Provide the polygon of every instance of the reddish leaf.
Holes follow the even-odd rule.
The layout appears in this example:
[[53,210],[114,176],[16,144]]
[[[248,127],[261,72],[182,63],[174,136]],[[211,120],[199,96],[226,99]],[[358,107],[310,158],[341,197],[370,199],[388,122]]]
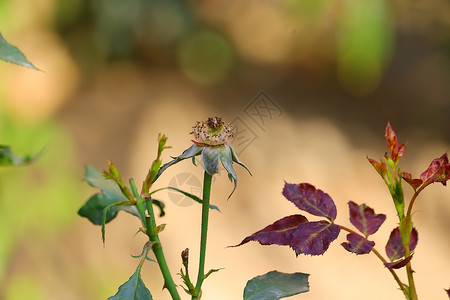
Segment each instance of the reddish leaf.
[[397,137],[389,122],[385,130],[385,135],[388,149],[391,150],[391,153],[395,150],[397,149]]
[[447,181],[450,180],[450,164],[448,159],[447,152],[440,157],[433,160],[427,169],[421,174],[420,179],[413,179],[411,174],[403,171],[402,177],[405,181],[409,183],[415,190],[423,184],[427,185],[436,182],[441,182],[445,186]]
[[[387,255],[391,261],[397,260],[405,256],[405,250],[402,243],[401,233],[400,232],[399,227],[396,227],[391,233],[388,241],[385,248]],[[414,250],[417,244],[418,240],[418,234],[417,230],[413,227],[410,237],[410,241],[409,245],[410,251]]]
[[384,264],[387,268],[394,269],[398,269],[403,267],[407,265],[410,260],[412,259],[413,255],[412,253],[411,255],[406,258],[404,258],[398,261],[389,263],[384,263]]
[[384,178],[386,174],[387,168],[385,163],[381,161],[381,163],[373,159],[367,157],[367,158],[372,165],[380,175]]
[[292,202],[300,209],[308,212],[314,215],[318,216],[325,217],[332,221],[336,218],[336,207],[333,201],[329,195],[321,190],[314,187],[314,186],[307,183],[302,183],[298,185],[285,183],[283,190],[283,194],[288,200]]
[[440,182],[444,185],[446,185],[446,181],[450,180],[450,164],[448,159],[447,152],[440,157],[433,160],[427,170],[421,174],[420,179],[427,184],[436,182]]
[[420,179],[413,179],[411,174],[407,172],[402,172],[402,177],[406,182],[412,186],[415,191],[421,184],[422,186],[423,181]]
[[387,142],[387,146],[390,151],[391,156],[392,160],[396,163],[399,159],[400,157],[404,156],[406,148],[406,144],[402,144],[398,145],[397,142],[397,136],[393,129],[392,128],[389,123],[388,124],[385,130],[385,135]]
[[448,289],[444,289],[449,297],[450,299],[450,288]]
[[362,233],[367,237],[367,236],[375,233],[386,219],[386,215],[382,214],[375,214],[373,209],[363,204],[359,206],[355,203],[351,201],[347,204],[349,204],[350,216],[350,220],[353,225]]
[[317,222],[309,222],[301,225],[294,231],[292,235],[292,239],[290,243],[291,248],[295,251],[297,256],[300,254],[319,255],[323,254],[328,248],[331,242],[335,240],[338,236],[341,228],[337,225],[330,223],[326,221],[319,221]]
[[292,215],[279,220],[274,223],[255,233],[247,237],[239,244],[233,247],[236,247],[242,245],[250,241],[258,241],[260,244],[265,245],[277,244],[278,245],[289,245],[291,241],[293,232],[297,230],[299,225],[309,222],[304,216],[300,215]]
[[357,255],[362,254],[367,254],[371,251],[375,244],[375,242],[371,241],[370,241],[359,235],[354,233],[348,233],[347,238],[348,242],[344,242],[340,244],[348,251],[357,254]]

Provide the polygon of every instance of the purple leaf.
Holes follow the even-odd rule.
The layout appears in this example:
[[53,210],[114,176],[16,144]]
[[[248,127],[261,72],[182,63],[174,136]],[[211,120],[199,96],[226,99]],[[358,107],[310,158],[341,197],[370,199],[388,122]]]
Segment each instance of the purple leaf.
[[357,255],[362,254],[367,254],[371,251],[375,244],[375,242],[371,241],[370,241],[359,235],[354,233],[348,233],[347,238],[348,242],[343,242],[341,245],[348,251],[357,254]]
[[448,289],[444,289],[449,297],[450,299],[450,288]]
[[[401,233],[400,232],[399,227],[396,227],[391,233],[388,241],[385,248],[387,255],[391,261],[397,260],[405,256],[405,250],[402,243]],[[414,250],[417,244],[418,240],[418,232],[414,227],[410,235],[410,240],[409,245],[410,251]]]
[[277,244],[278,245],[289,245],[292,238],[292,234],[300,225],[308,222],[305,216],[299,215],[292,215],[279,220],[274,223],[255,233],[247,237],[239,244],[233,247],[240,246],[250,241],[258,241],[260,244],[265,245]]
[[297,256],[300,254],[319,255],[323,254],[328,248],[331,242],[335,240],[338,236],[341,228],[337,225],[330,223],[326,221],[319,221],[317,222],[309,222],[301,225],[293,232],[291,241],[289,245],[295,251]]
[[410,260],[412,259],[413,255],[412,253],[409,257],[405,258],[402,259],[394,262],[388,263],[384,263],[384,264],[387,268],[394,269],[399,269],[407,265]]
[[369,207],[364,204],[358,206],[357,204],[350,200],[349,204],[350,216],[350,220],[353,225],[362,233],[367,237],[367,236],[375,233],[386,219],[386,215],[382,214],[375,214],[373,209]]
[[333,201],[329,195],[321,190],[317,189],[313,186],[307,183],[295,184],[291,184],[285,183],[283,190],[283,194],[288,200],[292,202],[300,209],[308,212],[314,215],[318,216],[325,217],[332,221],[336,218],[336,207]]

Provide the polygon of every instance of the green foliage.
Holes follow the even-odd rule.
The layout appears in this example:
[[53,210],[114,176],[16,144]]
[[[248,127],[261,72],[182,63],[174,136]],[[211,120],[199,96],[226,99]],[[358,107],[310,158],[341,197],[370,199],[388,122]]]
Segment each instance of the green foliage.
[[102,224],[103,215],[105,214],[105,223],[109,222],[115,218],[119,210],[123,210],[135,216],[139,217],[139,214],[134,206],[125,205],[117,206],[113,206],[118,204],[127,202],[128,200],[123,194],[115,182],[104,178],[102,173],[94,167],[87,165],[83,179],[91,186],[100,189],[101,193],[95,194],[89,198],[79,210],[78,213],[80,216],[85,217],[90,220],[93,224],[98,225]]
[[18,65],[26,67],[37,70],[40,70],[33,65],[33,64],[29,62],[23,53],[16,47],[8,43],[0,33],[0,60],[1,60]]
[[30,155],[18,156],[13,154],[9,146],[4,145],[0,145],[0,166],[21,165],[27,164],[32,162],[37,159],[40,155],[40,153],[36,155]]
[[244,291],[244,300],[276,300],[292,296],[309,291],[309,285],[308,280],[309,274],[301,273],[297,273],[289,274],[276,271],[272,271],[264,275],[258,276],[248,281]]
[[129,280],[120,286],[117,293],[115,295],[108,298],[110,300],[149,300],[153,299],[151,293],[146,287],[141,278],[140,272],[141,268],[140,265],[136,270],[134,274],[129,278]]

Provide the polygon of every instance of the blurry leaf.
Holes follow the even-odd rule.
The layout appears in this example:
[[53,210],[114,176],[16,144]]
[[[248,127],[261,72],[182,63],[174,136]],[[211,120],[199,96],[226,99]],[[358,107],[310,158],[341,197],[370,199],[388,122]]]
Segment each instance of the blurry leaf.
[[339,80],[343,87],[358,95],[366,95],[371,92],[378,86],[383,72],[386,66],[392,51],[393,29],[388,1],[384,0],[358,1],[345,0],[340,7],[339,24],[337,31],[338,45],[337,49],[338,61],[338,70]]
[[292,215],[279,220],[274,223],[255,233],[245,238],[241,243],[235,246],[240,246],[250,241],[258,241],[260,244],[265,245],[277,244],[278,245],[289,245],[292,238],[293,233],[298,227],[300,225],[309,222],[304,216],[300,215]]
[[145,286],[141,278],[140,271],[140,267],[138,267],[133,275],[129,279],[129,280],[120,286],[117,293],[113,296],[109,297],[108,300],[151,300],[152,296],[149,291]]
[[0,60],[1,60],[22,66],[30,68],[37,70],[39,70],[27,60],[24,54],[16,47],[10,44],[5,40],[1,34],[0,35]]
[[383,264],[388,268],[393,269],[399,269],[407,265],[410,260],[412,259],[413,255],[412,253],[411,255],[406,258],[400,259],[400,260],[389,263],[387,262]]
[[309,274],[299,273],[288,274],[276,271],[272,271],[264,275],[258,276],[248,281],[244,291],[243,300],[276,300],[292,296],[309,291],[309,285],[308,280]]
[[348,242],[343,242],[341,245],[348,251],[354,253],[358,255],[363,254],[367,254],[371,251],[375,244],[373,241],[370,241],[359,235],[354,233],[348,233],[347,238]]
[[41,154],[33,155],[17,156],[13,154],[9,146],[4,145],[0,145],[0,166],[21,165],[27,164],[30,163],[38,158]]
[[[190,193],[184,191],[180,189],[173,187],[166,187],[161,189],[169,189],[174,190],[181,193],[186,196],[201,204],[203,203],[203,200],[196,196]],[[210,204],[210,209],[214,209],[220,212],[219,208],[217,206]]]
[[286,198],[292,202],[300,209],[308,212],[314,215],[318,216],[325,217],[332,221],[336,218],[336,207],[333,201],[329,195],[321,190],[318,190],[313,186],[307,183],[295,184],[291,184],[285,183],[283,190],[283,194]]
[[382,214],[375,214],[373,209],[369,207],[364,204],[358,206],[357,204],[350,200],[349,204],[350,216],[350,220],[353,225],[362,233],[367,237],[367,236],[375,233],[386,219],[386,215]]
[[444,289],[446,292],[449,298],[450,298],[450,288],[448,289]]
[[319,221],[317,222],[310,222],[300,225],[294,233],[293,232],[292,239],[290,245],[295,251],[297,255],[301,254],[318,255],[322,255],[328,248],[331,242],[335,240],[338,236],[341,228],[337,225],[330,223],[326,221]]
[[[400,231],[398,226],[391,233],[388,241],[385,248],[387,255],[391,261],[397,260],[405,256],[405,250],[403,245]],[[418,234],[417,229],[413,228],[410,235],[410,240],[409,245],[410,251],[414,250],[417,244],[418,240]]]
[[234,50],[229,40],[224,36],[218,32],[203,29],[193,33],[185,38],[180,45],[178,56],[181,69],[188,78],[197,83],[204,84],[211,84],[216,83],[224,79],[229,73],[233,66],[235,59],[235,55]]
[[78,212],[80,216],[88,218],[94,225],[101,225],[105,208],[110,207],[105,214],[105,223],[109,222],[116,217],[118,211],[123,210],[135,216],[140,217],[136,207],[128,205],[123,205],[119,207],[113,206],[114,204],[127,202],[128,200],[122,193],[120,189],[114,181],[105,179],[100,171],[91,166],[86,165],[85,173],[83,179],[91,186],[99,188],[102,193],[91,196],[83,205]]

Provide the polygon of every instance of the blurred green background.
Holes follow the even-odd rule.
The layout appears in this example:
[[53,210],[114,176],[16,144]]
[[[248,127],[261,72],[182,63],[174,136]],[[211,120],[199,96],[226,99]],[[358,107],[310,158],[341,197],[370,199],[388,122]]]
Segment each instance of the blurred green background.
[[[283,182],[309,182],[326,191],[337,201],[342,223],[348,222],[346,204],[350,200],[367,203],[391,217],[377,241],[380,252],[395,223],[395,214],[381,181],[365,160],[365,154],[376,158],[384,153],[384,127],[389,120],[402,141],[408,141],[407,157],[402,167],[416,175],[425,170],[431,160],[448,151],[450,143],[450,2],[445,0],[376,0],[184,1],[140,0],[0,0],[0,31],[9,42],[21,49],[40,72],[4,63],[0,63],[0,143],[10,145],[16,154],[36,153],[45,148],[43,158],[29,166],[0,168],[0,299],[104,299],[114,294],[118,286],[129,278],[137,264],[129,255],[138,253],[144,237],[132,237],[138,226],[137,220],[122,214],[108,226],[106,248],[101,245],[100,228],[77,216],[76,211],[94,190],[81,181],[85,162],[104,169],[107,159],[114,161],[125,178],[134,176],[137,182],[142,181],[155,154],[157,133],[166,133],[173,148],[166,153],[166,160],[189,146],[191,126],[197,121],[218,114],[230,122],[237,118],[249,126],[255,139],[239,156],[253,171],[253,179],[241,171],[238,190],[230,201],[225,201],[231,188],[224,176],[217,176],[217,187],[213,195],[224,214],[213,216],[207,268],[226,267],[205,282],[205,299],[240,299],[246,280],[271,270],[311,273],[311,292],[292,299],[392,299],[401,297],[387,271],[373,258],[356,258],[342,250],[337,242],[323,258],[296,257],[290,249],[252,245],[236,249],[224,248],[285,215],[296,213],[280,196]],[[415,258],[419,295],[426,299],[446,299],[443,289],[449,286],[450,221],[449,190],[435,184],[419,203],[416,224],[419,231],[419,244]],[[195,253],[199,232],[199,207],[178,207],[164,194],[168,216],[159,222],[170,224],[163,234],[171,268],[175,274],[181,265],[179,253],[188,246]],[[156,265],[146,264],[142,277],[157,299],[167,299]],[[163,187],[178,173],[191,172],[201,178],[201,170],[186,163],[160,179]],[[257,101],[263,90],[278,110],[273,116]],[[262,127],[250,112],[255,109],[266,115]],[[352,286],[354,296],[348,296],[347,286]]]

